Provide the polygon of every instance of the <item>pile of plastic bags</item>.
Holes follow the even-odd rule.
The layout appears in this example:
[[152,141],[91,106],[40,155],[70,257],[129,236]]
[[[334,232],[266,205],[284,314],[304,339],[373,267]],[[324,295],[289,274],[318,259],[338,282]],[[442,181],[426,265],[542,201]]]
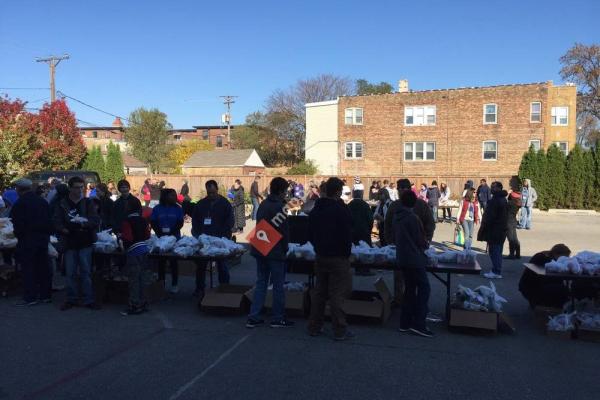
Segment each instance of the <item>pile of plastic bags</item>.
[[580,327],[585,329],[592,330],[600,330],[600,313],[582,312],[578,313],[576,317]]
[[109,253],[114,251],[118,249],[119,245],[116,237],[111,233],[111,229],[110,229],[99,232],[97,235],[97,240],[94,244],[94,249],[101,252]]
[[230,256],[241,254],[245,251],[244,246],[236,243],[231,240],[224,238],[220,238],[203,234],[197,238],[200,243],[199,255],[211,257]]
[[572,313],[565,313],[554,316],[549,318],[547,325],[548,330],[553,331],[559,331],[563,332],[575,330],[575,319],[574,317],[576,313],[574,312]]
[[12,248],[16,247],[18,241],[14,235],[14,229],[10,218],[0,218],[0,248]]
[[564,274],[569,273],[578,275],[582,274],[591,275],[600,275],[600,253],[596,253],[589,251],[583,251],[572,257],[560,257],[556,260],[551,261],[545,264],[545,271],[548,273],[562,273]]
[[442,252],[438,252],[434,247],[430,247],[425,253],[428,257],[432,265],[437,265],[438,263],[453,264],[471,264],[475,263],[477,254],[475,251],[469,249],[465,249],[461,251],[446,249]]
[[501,296],[497,294],[495,286],[491,281],[489,287],[484,285],[480,286],[475,289],[472,289],[459,285],[455,296],[454,305],[456,307],[468,310],[490,312],[501,312],[502,310],[503,303],[507,303],[507,300]]
[[311,261],[315,260],[316,256],[313,245],[309,242],[304,243],[306,244],[301,245],[297,243],[289,243],[288,248],[287,257],[302,259],[305,259]]
[[150,252],[167,253],[171,251],[175,246],[177,240],[175,236],[168,235],[160,237],[158,237],[153,234],[147,242]]
[[360,240],[358,245],[352,245],[351,253],[355,260],[363,264],[377,264],[390,263],[395,261],[396,255],[395,246],[373,247],[369,246],[366,242]]
[[202,246],[201,242],[197,239],[191,236],[184,236],[176,242],[173,248],[173,253],[174,253],[181,257],[186,258],[198,253]]

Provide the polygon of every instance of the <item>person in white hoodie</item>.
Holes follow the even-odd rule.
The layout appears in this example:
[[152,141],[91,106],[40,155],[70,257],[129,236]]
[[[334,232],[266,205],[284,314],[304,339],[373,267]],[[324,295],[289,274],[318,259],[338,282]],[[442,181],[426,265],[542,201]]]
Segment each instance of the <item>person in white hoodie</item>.
[[[440,196],[439,203],[440,207],[443,207],[443,221],[452,222],[452,212],[451,208],[447,208],[448,203],[450,199],[451,192],[446,183],[442,182],[439,188],[440,192]],[[446,219],[446,215],[448,216]]]
[[358,198],[363,199],[364,195],[364,189],[365,191],[364,185],[361,181],[360,177],[356,176],[354,178],[354,183],[352,192],[353,194],[358,191]]

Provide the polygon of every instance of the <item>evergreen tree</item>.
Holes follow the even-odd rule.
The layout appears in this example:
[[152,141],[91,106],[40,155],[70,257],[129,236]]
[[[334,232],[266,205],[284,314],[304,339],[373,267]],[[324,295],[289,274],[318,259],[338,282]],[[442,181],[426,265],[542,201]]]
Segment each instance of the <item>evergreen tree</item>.
[[564,205],[565,194],[567,185],[565,177],[565,154],[553,143],[548,150],[546,158],[547,158],[546,178],[545,183],[547,202],[547,208],[559,208]]
[[529,150],[523,154],[518,175],[522,182],[524,178],[525,179],[533,179],[536,173],[536,169],[537,158],[536,153],[533,147],[534,146],[530,146]]
[[113,141],[109,142],[106,160],[106,175],[105,180],[106,182],[110,181],[117,182],[125,177],[123,161],[119,146],[112,143]]
[[583,204],[586,209],[594,209],[596,205],[596,194],[597,184],[595,174],[596,168],[594,156],[594,151],[595,150],[591,149],[584,152],[583,156],[584,160],[584,199]]
[[563,205],[567,208],[579,209],[583,208],[586,188],[586,179],[584,153],[578,143],[570,152],[567,158],[565,170],[565,178],[567,186],[565,193],[565,201]]
[[102,180],[105,173],[105,163],[99,146],[93,146],[88,152],[82,167],[85,170],[97,172]]
[[549,186],[547,180],[547,158],[545,150],[541,149],[535,153],[535,168],[533,172],[532,186],[536,189],[538,196],[537,207],[541,209],[548,209],[548,203],[547,194]]
[[593,154],[592,155],[594,167],[593,186],[594,190],[592,191],[593,195],[591,203],[592,207],[597,210],[600,210],[600,144],[593,149],[589,151]]

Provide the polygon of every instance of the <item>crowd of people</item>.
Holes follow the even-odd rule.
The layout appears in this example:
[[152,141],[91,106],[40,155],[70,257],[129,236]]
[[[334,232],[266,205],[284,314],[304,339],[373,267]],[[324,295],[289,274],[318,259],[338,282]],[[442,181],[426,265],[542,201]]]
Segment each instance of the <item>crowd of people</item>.
[[[244,229],[246,222],[244,189],[240,180],[236,180],[225,196],[219,194],[219,185],[213,180],[205,182],[206,196],[192,205],[188,182],[184,181],[179,193],[161,182],[146,181],[140,190],[141,201],[132,192],[129,182],[123,179],[116,185],[86,185],[83,179],[74,176],[65,184],[52,179],[43,189],[35,188],[30,180],[22,179],[15,182],[14,188],[3,192],[0,212],[11,217],[18,242],[15,255],[23,273],[24,295],[18,306],[29,306],[41,302],[52,302],[51,281],[54,269],[48,255],[50,234],[59,239],[55,245],[62,257],[67,283],[67,297],[60,309],[65,310],[81,305],[93,309],[98,309],[92,284],[93,245],[100,230],[111,229],[122,242],[126,256],[122,263],[128,272],[129,304],[123,315],[139,314],[148,310],[143,289],[150,276],[147,241],[152,231],[158,236],[170,235],[180,238],[186,215],[191,218],[193,237],[202,234],[228,238]],[[260,191],[260,176],[256,176],[251,186],[252,219],[270,221],[283,210],[298,209],[308,215],[309,239],[315,248],[317,284],[308,326],[310,335],[315,336],[322,333],[325,303],[329,300],[335,340],[351,338],[343,309],[343,300],[351,292],[350,251],[352,244],[363,242],[372,245],[372,229],[377,225],[380,245],[392,244],[396,246],[397,259],[394,274],[394,303],[401,306],[400,329],[428,337],[433,335],[426,325],[427,306],[430,288],[425,268],[428,262],[425,252],[433,241],[439,203],[450,198],[450,190],[445,183],[422,184],[420,190],[409,180],[373,182],[366,193],[369,201],[365,201],[365,188],[360,178],[355,176],[352,189],[345,180],[331,178],[318,184],[311,180],[306,191],[302,184],[278,177],[273,179],[266,190]],[[480,225],[476,240],[486,242],[493,269],[483,275],[496,280],[502,277],[502,251],[505,240],[509,241],[509,258],[520,258],[520,245],[516,233],[518,228],[531,229],[531,214],[537,195],[529,180],[507,192],[499,181],[488,186],[483,178],[476,190],[471,180],[465,183],[455,222],[464,232],[464,247],[470,249],[476,225]],[[282,238],[266,255],[252,249],[257,265],[257,279],[254,301],[246,325],[250,329],[264,323],[260,316],[269,283],[273,285],[273,313],[270,325],[275,328],[294,326],[285,316],[285,299],[284,288],[289,227],[285,220],[275,226]],[[176,259],[158,262],[158,279],[165,281],[167,263],[171,273],[170,292],[178,293],[178,267]],[[196,294],[200,299],[204,296],[206,261],[197,261]],[[227,261],[217,261],[219,283],[226,284],[230,279]],[[98,266],[108,262],[98,254],[94,261]],[[533,278],[524,276],[522,286],[527,287]],[[357,274],[369,274],[369,269],[362,269]]]

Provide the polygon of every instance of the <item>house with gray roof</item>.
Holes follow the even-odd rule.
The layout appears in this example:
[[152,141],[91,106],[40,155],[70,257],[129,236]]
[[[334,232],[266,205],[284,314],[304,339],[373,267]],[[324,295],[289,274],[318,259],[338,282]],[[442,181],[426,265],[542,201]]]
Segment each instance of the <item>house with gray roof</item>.
[[255,149],[234,149],[236,150],[218,151],[220,150],[210,151],[200,151],[193,154],[182,166],[182,173],[188,175],[226,175],[239,176],[261,174],[264,172],[265,166]]

